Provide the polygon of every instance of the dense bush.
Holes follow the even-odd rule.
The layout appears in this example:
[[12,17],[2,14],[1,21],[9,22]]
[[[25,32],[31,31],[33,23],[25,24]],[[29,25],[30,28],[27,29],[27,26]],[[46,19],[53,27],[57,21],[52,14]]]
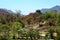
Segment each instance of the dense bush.
[[47,19],[52,18],[52,16],[50,12],[46,12],[44,15],[44,18]]

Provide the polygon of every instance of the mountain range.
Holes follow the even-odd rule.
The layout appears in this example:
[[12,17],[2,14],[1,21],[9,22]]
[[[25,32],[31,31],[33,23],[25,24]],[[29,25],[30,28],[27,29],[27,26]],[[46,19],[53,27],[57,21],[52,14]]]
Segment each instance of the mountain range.
[[12,11],[7,9],[1,8],[0,9],[0,14],[8,14],[6,13],[10,14],[14,12]]
[[[47,11],[58,10],[56,11],[60,12],[60,6],[58,5],[55,6],[51,8],[45,8],[41,9],[42,14],[43,13]],[[3,13],[1,14],[6,13],[11,13],[9,14],[13,13],[13,11],[6,9],[0,8],[0,13]]]
[[42,11],[43,13],[48,11],[57,10],[59,13],[60,11],[60,6],[58,5],[55,6],[51,8],[47,8],[41,9],[41,13]]

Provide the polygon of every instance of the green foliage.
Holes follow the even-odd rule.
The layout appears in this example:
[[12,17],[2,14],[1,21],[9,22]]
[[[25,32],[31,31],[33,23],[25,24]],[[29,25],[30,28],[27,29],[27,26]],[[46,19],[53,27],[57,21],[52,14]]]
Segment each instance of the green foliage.
[[58,14],[57,17],[57,21],[56,22],[58,23],[56,23],[59,27],[60,25],[60,14]]
[[49,33],[53,33],[54,31],[55,30],[51,27],[49,27],[48,31]]
[[53,28],[51,26],[48,31],[50,35],[50,38],[53,39],[54,39],[53,33],[55,32]]
[[[58,38],[57,39],[59,40],[60,39],[60,14],[57,14],[57,11],[55,10],[54,11],[46,12],[45,14],[42,14],[40,10],[36,10],[36,12],[34,12],[33,14],[27,16],[26,19],[22,20],[22,15],[20,14],[20,11],[17,11],[16,13],[12,13],[12,14],[6,13],[6,14],[4,13],[0,15],[0,40],[16,40],[21,37],[21,40],[23,39],[23,40],[28,40],[29,39],[29,40],[38,40],[40,37],[39,31],[37,29],[31,29],[29,31],[25,30],[24,26],[25,27],[24,24],[28,23],[27,25],[29,26],[29,24],[32,24],[32,23],[37,24],[38,23],[39,24],[41,22],[41,20],[47,20],[47,24],[46,24],[47,26],[46,26],[47,27],[48,25],[53,25],[53,27],[49,27],[48,31],[52,39],[52,34],[53,34],[53,32],[55,32],[53,28],[56,26],[57,29],[56,29],[56,31],[58,33]],[[43,27],[43,29],[46,29]],[[27,21],[25,22],[25,20]],[[55,23],[57,24],[55,25]],[[51,23],[49,24],[49,23]],[[23,16],[24,17],[24,16]],[[32,25],[33,26],[33,25]],[[58,26],[59,26],[59,27]],[[47,28],[46,28],[47,29]],[[25,38],[24,38],[25,37]]]
[[60,26],[57,26],[56,31],[58,35],[57,39],[60,40]]
[[1,25],[0,28],[0,40],[5,40],[3,39],[7,40],[11,37],[9,35],[11,34],[9,32],[11,31],[11,27],[7,25]]
[[18,27],[22,27],[22,24],[19,22],[14,22],[12,26],[16,28],[16,27],[20,28]]
[[35,29],[31,29],[28,31],[29,37],[30,35],[31,40],[34,40],[32,39],[36,40],[40,38],[39,31]]
[[47,12],[44,14],[44,18],[47,19],[52,18],[52,17],[51,13]]

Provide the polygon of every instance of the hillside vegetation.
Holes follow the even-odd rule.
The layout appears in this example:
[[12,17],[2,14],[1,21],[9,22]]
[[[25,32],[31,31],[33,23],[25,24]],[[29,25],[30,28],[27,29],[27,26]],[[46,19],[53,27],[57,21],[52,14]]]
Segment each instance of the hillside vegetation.
[[[26,15],[26,16],[21,14],[20,11],[14,12],[10,12],[10,14],[7,10],[7,12],[3,9],[1,9],[0,14],[0,40],[19,40],[17,39],[23,40],[40,40],[38,39],[42,40],[40,39],[41,35],[39,35],[43,32],[45,32],[46,35],[50,34],[50,37],[48,38],[58,40],[60,39],[60,12],[59,12],[56,10],[52,10],[48,12],[48,11],[44,13],[43,13],[39,10],[35,10],[37,11],[29,14],[30,15]],[[55,37],[55,34],[53,37],[53,33],[57,33]],[[45,36],[46,38],[45,39],[49,37]],[[20,38],[21,38],[22,39],[20,39]]]

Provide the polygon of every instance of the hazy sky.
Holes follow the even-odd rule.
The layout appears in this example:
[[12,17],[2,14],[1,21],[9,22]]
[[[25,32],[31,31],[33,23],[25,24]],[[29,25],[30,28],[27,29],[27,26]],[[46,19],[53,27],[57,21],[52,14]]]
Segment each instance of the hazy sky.
[[0,0],[0,8],[4,8],[9,9],[14,11],[17,10],[21,10],[23,15],[24,13],[25,15],[31,12],[33,12],[38,9],[46,8],[50,8],[57,5],[60,5],[60,0]]

